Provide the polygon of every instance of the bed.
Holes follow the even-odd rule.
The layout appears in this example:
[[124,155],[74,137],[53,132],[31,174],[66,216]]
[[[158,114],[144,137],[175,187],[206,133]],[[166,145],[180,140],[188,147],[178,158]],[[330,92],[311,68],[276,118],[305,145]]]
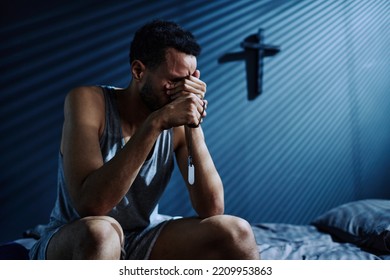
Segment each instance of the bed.
[[385,259],[390,260],[390,200],[368,199],[344,204],[333,209],[314,219],[310,225],[300,225],[269,223],[254,224],[252,226],[258,246],[261,258],[272,260],[286,260],[290,259],[301,260],[338,260],[342,259],[349,260],[378,260]]
[[[271,260],[390,260],[390,200],[372,199],[367,199],[347,203],[334,208],[313,220],[309,225],[298,225],[278,223],[263,223],[251,224],[255,236],[261,258]],[[36,240],[30,237],[13,241],[0,246],[0,259],[28,259],[28,251]]]

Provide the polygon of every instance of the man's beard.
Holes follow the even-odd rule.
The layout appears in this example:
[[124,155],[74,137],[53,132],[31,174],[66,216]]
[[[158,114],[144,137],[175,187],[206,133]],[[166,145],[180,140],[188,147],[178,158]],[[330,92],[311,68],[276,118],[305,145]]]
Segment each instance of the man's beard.
[[140,92],[140,95],[141,99],[148,109],[152,112],[157,110],[164,106],[158,98],[156,93],[155,93],[153,89],[152,84],[149,79],[148,79],[145,84],[142,88]]

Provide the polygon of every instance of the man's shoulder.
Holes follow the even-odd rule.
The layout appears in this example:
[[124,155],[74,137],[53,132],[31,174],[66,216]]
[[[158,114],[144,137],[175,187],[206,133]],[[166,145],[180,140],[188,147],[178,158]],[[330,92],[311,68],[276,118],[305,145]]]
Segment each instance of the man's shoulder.
[[85,98],[92,97],[101,96],[103,92],[101,87],[99,86],[79,86],[74,88],[69,91],[68,96],[76,98]]
[[98,86],[78,86],[80,87],[76,87],[69,91],[66,97],[65,104],[66,105],[74,106],[75,105],[80,104],[84,105],[83,107],[88,105],[89,104],[96,106],[103,105],[104,99],[102,88]]
[[96,120],[99,124],[103,121],[105,106],[105,102],[104,98],[103,91],[100,87],[96,86],[80,86],[71,90],[67,95],[65,102],[65,108],[64,108],[66,116],[77,116],[71,119],[86,120]]

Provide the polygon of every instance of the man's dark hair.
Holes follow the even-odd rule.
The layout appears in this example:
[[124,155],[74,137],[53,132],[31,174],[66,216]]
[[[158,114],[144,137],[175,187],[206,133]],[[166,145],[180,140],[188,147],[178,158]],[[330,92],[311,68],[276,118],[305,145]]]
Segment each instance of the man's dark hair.
[[201,48],[192,33],[185,30],[177,24],[171,21],[155,20],[140,28],[135,34],[130,47],[130,52],[129,56],[130,60],[130,64],[135,60],[139,60],[149,68],[154,69],[158,67],[161,63],[165,61],[165,53],[168,48],[173,48],[179,51],[196,57],[200,54]]

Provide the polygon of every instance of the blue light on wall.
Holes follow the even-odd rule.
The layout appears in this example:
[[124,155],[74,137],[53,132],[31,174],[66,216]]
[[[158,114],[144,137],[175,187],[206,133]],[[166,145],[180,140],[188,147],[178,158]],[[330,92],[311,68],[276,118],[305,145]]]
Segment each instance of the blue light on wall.
[[[390,42],[390,5],[388,1],[273,1],[91,1],[35,1],[32,7],[29,1],[17,0],[1,11],[1,52],[0,127],[0,214],[0,242],[16,238],[28,227],[46,222],[54,200],[56,189],[57,158],[63,117],[63,103],[66,93],[75,86],[90,84],[108,84],[125,87],[129,83],[128,47],[135,30],[144,23],[155,18],[173,19],[192,31],[204,48],[198,62],[202,78],[208,85],[207,98],[209,102],[208,115],[203,125],[208,145],[225,185],[226,213],[242,216],[252,222],[274,222],[307,223],[315,216],[334,206],[350,200],[371,197],[390,198],[390,81],[388,77],[390,61],[388,49]],[[261,26],[266,43],[281,45],[282,51],[272,58],[264,58],[263,94],[252,101],[247,101],[246,64],[237,62],[219,64],[218,59],[224,54],[242,50],[238,44],[249,34],[256,33]],[[180,173],[176,170],[159,208],[163,213],[178,215],[193,215]]]

